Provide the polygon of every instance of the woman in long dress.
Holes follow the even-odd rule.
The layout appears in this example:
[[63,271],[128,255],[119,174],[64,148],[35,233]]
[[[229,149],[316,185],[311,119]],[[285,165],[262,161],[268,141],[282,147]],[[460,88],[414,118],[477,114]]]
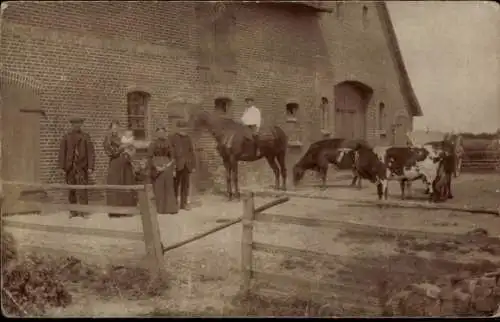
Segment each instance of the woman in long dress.
[[[108,172],[107,177],[107,184],[112,185],[132,185],[136,184],[136,179],[131,157],[126,148],[122,143],[122,139],[120,136],[120,126],[117,121],[113,121],[109,126],[109,133],[105,138],[103,143],[105,152],[109,158]],[[137,204],[137,197],[135,191],[110,190],[106,192],[107,205],[112,206],[135,207]],[[109,213],[108,217],[121,217],[127,215],[116,213]]]
[[150,144],[148,151],[149,172],[156,202],[157,214],[174,214],[178,213],[178,207],[177,200],[174,189],[174,172],[175,166],[172,153],[173,153],[167,135],[165,127],[161,126],[156,129],[157,138]]

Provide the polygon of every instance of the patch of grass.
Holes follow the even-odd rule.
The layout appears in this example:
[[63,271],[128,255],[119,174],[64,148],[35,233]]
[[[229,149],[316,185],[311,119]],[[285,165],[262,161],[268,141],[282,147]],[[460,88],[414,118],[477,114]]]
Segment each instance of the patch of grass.
[[161,295],[169,288],[168,279],[165,277],[161,279],[151,278],[148,270],[141,267],[109,266],[104,269],[89,265],[74,257],[66,257],[59,260],[63,268],[61,271],[62,278],[69,283],[78,283],[85,289],[97,294],[102,297],[109,297],[116,296],[132,300],[145,299]]

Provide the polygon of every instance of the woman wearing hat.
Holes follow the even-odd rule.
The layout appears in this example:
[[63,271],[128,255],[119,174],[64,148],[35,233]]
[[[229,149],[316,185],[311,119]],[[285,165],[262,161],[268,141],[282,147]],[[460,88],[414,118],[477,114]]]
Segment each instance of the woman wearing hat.
[[165,126],[158,126],[156,130],[157,137],[150,145],[148,149],[148,161],[150,172],[150,177],[155,197],[157,212],[159,214],[175,214],[179,211],[174,189],[174,174],[175,166],[173,158],[173,152],[167,137],[167,130]]

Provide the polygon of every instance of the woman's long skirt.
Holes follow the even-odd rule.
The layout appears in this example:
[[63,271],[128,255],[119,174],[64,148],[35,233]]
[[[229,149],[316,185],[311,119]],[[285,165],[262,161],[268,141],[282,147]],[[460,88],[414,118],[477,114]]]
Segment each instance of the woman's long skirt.
[[174,214],[178,213],[178,209],[177,198],[175,197],[174,184],[173,168],[174,167],[170,166],[160,173],[157,177],[153,179],[153,189],[155,197],[156,205],[158,214]]
[[[107,184],[112,185],[132,185],[136,184],[135,176],[133,167],[129,159],[124,156],[120,156],[111,160],[108,167]],[[111,190],[111,189],[106,192],[107,206],[112,206],[133,207],[137,206],[137,195],[135,191],[127,191]],[[109,213],[109,217],[118,217],[125,216],[127,215],[116,213]]]

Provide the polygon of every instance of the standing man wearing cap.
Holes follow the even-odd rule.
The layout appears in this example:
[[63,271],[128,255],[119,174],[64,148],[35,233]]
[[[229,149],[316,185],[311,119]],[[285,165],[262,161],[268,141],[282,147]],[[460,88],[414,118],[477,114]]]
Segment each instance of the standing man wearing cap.
[[[84,119],[75,117],[70,119],[72,126],[72,130],[67,133],[61,140],[59,154],[59,163],[60,167],[65,173],[66,183],[72,185],[84,185],[88,184],[88,175],[93,173],[95,161],[95,154],[94,145],[89,135],[81,130]],[[87,190],[70,190],[68,198],[70,204],[88,204],[88,195]],[[84,212],[70,211],[70,217],[79,216],[84,216]]]
[[254,151],[256,156],[259,157],[260,153],[258,133],[261,125],[261,113],[259,109],[255,106],[253,98],[249,97],[245,99],[247,107],[241,119],[242,123],[250,128],[251,132],[251,137],[247,137],[254,141],[255,150]]
[[186,121],[180,119],[176,124],[175,131],[170,138],[171,145],[173,149],[173,155],[176,166],[176,173],[174,181],[176,199],[180,197],[180,209],[189,210],[188,204],[188,200],[190,181],[190,174],[195,171],[196,160],[193,143],[190,137],[186,131],[188,125]]

